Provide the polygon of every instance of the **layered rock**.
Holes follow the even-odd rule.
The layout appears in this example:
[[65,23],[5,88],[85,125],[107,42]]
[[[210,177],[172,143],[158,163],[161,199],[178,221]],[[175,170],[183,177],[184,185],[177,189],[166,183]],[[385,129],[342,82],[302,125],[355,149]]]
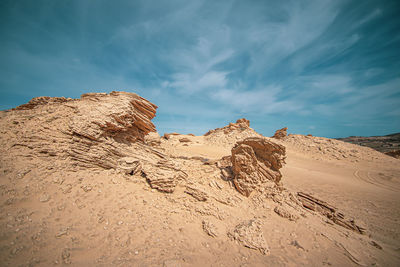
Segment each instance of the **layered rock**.
[[262,190],[268,185],[275,184],[279,184],[282,176],[279,170],[283,166],[285,158],[285,147],[281,145],[272,142],[264,138],[252,137],[238,142],[232,150],[232,155],[231,159],[232,163],[232,170],[234,175],[233,182],[238,191],[243,195],[248,196],[255,190]]
[[357,225],[354,219],[350,219],[345,217],[345,215],[336,208],[322,200],[316,198],[308,194],[302,192],[298,192],[297,197],[304,207],[308,209],[319,213],[328,218],[333,222],[338,225],[356,232],[360,234],[365,234],[366,229],[359,225]]
[[[9,129],[10,134],[15,132],[14,136],[5,135],[2,141],[4,149],[8,150],[10,155],[20,155],[28,158],[37,157],[45,159],[49,157],[56,157],[65,161],[66,165],[88,167],[117,168],[119,159],[125,157],[144,154],[138,152],[144,149],[150,150],[144,147],[142,141],[147,133],[155,131],[155,127],[151,121],[155,114],[157,106],[143,98],[133,93],[121,92],[111,92],[110,94],[102,93],[83,94],[80,99],[73,99],[45,97],[34,98],[27,104],[22,105],[8,112],[1,122],[2,129]],[[148,159],[156,160],[161,156],[154,153],[149,153]]]
[[175,166],[174,162],[168,159],[163,159],[154,164],[148,164],[144,167],[142,172],[144,177],[145,177],[152,188],[165,193],[170,193],[174,192],[175,188],[179,182],[185,180],[189,176],[185,172],[181,171],[177,166]]
[[272,137],[273,138],[278,139],[282,139],[287,136],[287,129],[289,128],[285,127],[281,129],[278,129]]

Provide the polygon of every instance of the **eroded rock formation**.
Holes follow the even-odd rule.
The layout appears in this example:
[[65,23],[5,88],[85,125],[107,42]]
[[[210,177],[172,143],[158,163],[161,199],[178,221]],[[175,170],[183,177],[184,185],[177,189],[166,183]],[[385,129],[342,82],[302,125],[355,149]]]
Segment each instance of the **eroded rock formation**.
[[[61,97],[38,97],[8,112],[1,126],[13,132],[14,136],[6,136],[1,140],[4,147],[14,155],[19,155],[28,159],[38,157],[45,161],[50,157],[65,162],[61,167],[66,169],[81,168],[93,168],[116,169],[127,175],[136,176],[144,176],[153,188],[165,192],[172,192],[179,181],[186,177],[178,170],[165,154],[153,148],[145,143],[155,144],[159,142],[158,135],[144,139],[146,134],[157,131],[151,120],[155,115],[157,106],[134,93],[120,92],[114,91],[108,94],[104,93],[91,93],[82,95],[80,99],[69,99]],[[5,156],[4,160],[13,165],[12,159]]]
[[217,128],[209,131],[203,136],[207,136],[211,134],[219,131],[223,131],[226,134],[235,130],[244,130],[249,128],[250,126],[250,121],[244,118],[243,118],[236,120],[236,123],[228,123],[230,124],[226,126],[221,128]]
[[273,138],[278,139],[282,139],[287,136],[287,129],[289,128],[285,127],[281,129],[278,129],[272,137]]
[[279,170],[285,162],[285,155],[286,151],[284,146],[272,142],[264,138],[252,137],[238,142],[232,150],[232,155],[231,159],[232,163],[232,169],[234,176],[233,181],[238,191],[243,195],[248,196],[255,190],[263,190],[267,185],[272,186],[280,182],[282,175]]
[[363,226],[357,225],[354,219],[350,219],[346,218],[344,214],[340,212],[336,208],[329,204],[306,193],[298,192],[297,197],[305,208],[319,213],[325,216],[330,219],[334,223],[351,230],[361,234],[364,234],[366,230]]

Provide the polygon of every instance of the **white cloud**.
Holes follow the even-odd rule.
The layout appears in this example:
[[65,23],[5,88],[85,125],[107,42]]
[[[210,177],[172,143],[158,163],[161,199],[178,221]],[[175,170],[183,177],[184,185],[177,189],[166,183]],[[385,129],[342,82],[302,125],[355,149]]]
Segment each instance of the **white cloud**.
[[382,14],[382,10],[378,8],[376,8],[369,14],[362,19],[357,23],[355,24],[353,28],[359,27],[360,26],[376,18]]
[[249,113],[269,114],[276,113],[289,112],[303,109],[301,103],[297,103],[294,99],[286,100],[278,100],[278,96],[282,89],[282,88],[275,86],[271,86],[258,90],[251,90],[253,91],[245,90],[234,90],[222,89],[211,93],[210,95],[214,100],[219,102],[232,109],[236,110],[240,112]]

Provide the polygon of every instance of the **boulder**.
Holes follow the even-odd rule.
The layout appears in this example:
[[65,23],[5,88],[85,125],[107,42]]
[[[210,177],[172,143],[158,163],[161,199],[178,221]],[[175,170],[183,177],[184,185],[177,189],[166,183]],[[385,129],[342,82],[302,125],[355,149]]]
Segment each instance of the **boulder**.
[[279,185],[282,175],[279,170],[285,162],[285,155],[286,151],[284,146],[272,142],[264,138],[254,137],[250,137],[238,142],[232,149],[232,154],[231,158],[233,175],[234,175],[233,182],[237,190],[243,195],[248,196],[255,190],[263,191],[267,187],[275,184]]

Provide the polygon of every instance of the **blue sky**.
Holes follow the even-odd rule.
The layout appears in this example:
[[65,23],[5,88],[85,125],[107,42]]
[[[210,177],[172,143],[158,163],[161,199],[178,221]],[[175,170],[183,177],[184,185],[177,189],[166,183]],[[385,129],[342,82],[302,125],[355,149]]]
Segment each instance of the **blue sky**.
[[289,132],[329,137],[341,137],[353,135],[383,135],[400,131],[400,1],[337,0],[293,1],[195,1],[179,0],[155,1],[55,0],[15,1],[1,0],[0,5],[0,109],[7,109],[24,103],[36,96],[61,96],[77,98],[84,92],[108,92],[115,90],[135,92],[159,106],[154,122],[160,133],[171,132],[202,134],[210,129],[223,126],[242,117],[249,119],[253,128],[268,137],[277,129],[288,125]]

